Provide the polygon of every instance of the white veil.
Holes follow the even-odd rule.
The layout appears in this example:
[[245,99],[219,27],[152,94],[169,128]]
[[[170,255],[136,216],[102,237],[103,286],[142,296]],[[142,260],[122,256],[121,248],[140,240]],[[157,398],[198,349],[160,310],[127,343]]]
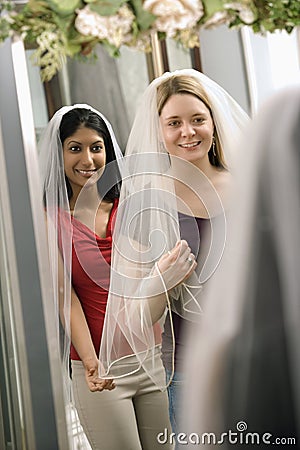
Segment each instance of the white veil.
[[[61,351],[65,398],[66,404],[71,403],[72,397],[69,368],[69,361],[71,337],[70,331],[71,285],[72,241],[72,231],[70,211],[64,169],[62,144],[60,140],[59,128],[63,116],[72,109],[79,108],[91,110],[103,119],[110,133],[116,157],[117,164],[121,164],[122,155],[111,126],[107,119],[98,111],[86,104],[74,104],[76,105],[61,107],[54,115],[43,132],[38,145],[40,166],[47,226],[48,247],[52,286],[51,297],[49,301],[54,301],[57,333],[61,347]],[[59,281],[59,267],[60,262],[64,268],[63,287]]]
[[[104,367],[102,376],[116,378],[138,370],[142,365],[157,385],[164,387],[155,375],[154,358],[155,347],[160,344],[161,325],[152,323],[152,315],[156,304],[147,298],[163,293],[167,296],[168,283],[153,272],[154,264],[165,253],[172,249],[180,237],[178,217],[178,200],[175,195],[174,184],[175,177],[191,188],[207,204],[205,196],[213,191],[218,203],[222,203],[212,185],[196,167],[178,158],[172,157],[172,162],[165,148],[160,126],[157,103],[157,87],[166,79],[179,75],[194,77],[203,87],[207,94],[211,107],[216,128],[228,167],[232,158],[231,152],[248,117],[242,109],[229,94],[216,83],[198,71],[187,69],[164,74],[149,85],[142,97],[130,134],[124,158],[122,187],[115,228],[110,291],[99,357]],[[218,263],[222,255],[223,248],[218,245],[210,250],[210,258],[200,276],[193,275],[182,285],[172,290],[169,307],[188,320],[196,320],[202,312],[201,301],[202,284],[207,280]],[[225,213],[221,229],[225,232],[226,226]]]
[[237,158],[238,179],[234,205],[229,223],[228,242],[226,246],[230,264],[221,264],[209,294],[207,311],[200,328],[187,337],[186,343],[190,350],[186,360],[187,388],[182,399],[185,419],[181,429],[186,433],[191,449],[198,438],[205,448],[210,448],[206,434],[211,432],[210,443],[220,443],[221,433],[227,433],[222,442],[222,448],[230,448],[229,429],[235,434],[235,443],[239,449],[245,444],[247,439],[259,448],[276,443],[285,448],[283,439],[294,438],[300,442],[300,284],[299,277],[300,249],[300,87],[295,87],[276,94],[264,107],[254,119],[240,145],[245,150],[243,158]]

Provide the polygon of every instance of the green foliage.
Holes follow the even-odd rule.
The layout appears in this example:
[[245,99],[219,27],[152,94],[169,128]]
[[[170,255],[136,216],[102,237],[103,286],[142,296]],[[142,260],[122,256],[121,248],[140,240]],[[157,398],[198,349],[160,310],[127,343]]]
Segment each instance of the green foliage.
[[119,9],[122,5],[122,4],[126,3],[126,0],[111,0],[107,1],[99,0],[95,0],[97,1],[90,2],[90,10],[95,12],[103,16],[107,16],[116,14]]
[[273,33],[277,30],[284,30],[290,33],[295,27],[300,25],[300,0],[275,0],[271,1],[259,0],[244,0],[239,2],[235,2],[234,4],[238,3],[243,5],[247,5],[251,10],[254,16],[254,21],[250,24],[246,24],[234,8],[228,10],[230,19],[229,24],[230,27],[236,27],[245,25],[250,25],[255,33],[265,34],[267,32]]
[[11,29],[10,23],[4,18],[1,18],[0,16],[0,42],[2,42],[7,38],[9,37]]
[[74,11],[82,5],[82,4],[81,0],[48,0],[47,2],[52,10],[58,14],[63,17],[74,13]]
[[103,46],[111,57],[116,58],[120,56],[120,50],[108,42],[109,41],[104,40],[102,44]]
[[139,29],[144,30],[145,30],[149,29],[155,20],[155,16],[147,11],[143,9],[142,2],[141,0],[132,0],[131,2],[133,11],[135,14],[137,22]]
[[[118,57],[120,44],[132,46],[136,45],[145,51],[149,51],[149,37],[153,30],[156,16],[143,9],[143,0],[29,0],[27,4],[22,7],[15,8],[13,1],[5,0],[0,1],[0,43],[15,32],[19,33],[24,41],[36,47],[33,57],[34,61],[41,69],[42,80],[49,80],[62,66],[67,57],[86,60],[95,58],[95,46],[101,44],[112,57]],[[181,45],[188,48],[198,45],[198,32],[200,27],[214,21],[215,13],[221,13],[229,27],[251,26],[254,32],[259,33],[273,32],[277,30],[285,30],[290,33],[295,27],[300,25],[300,0],[243,0],[231,2],[227,0],[202,0],[204,13],[194,28],[177,31],[174,35],[174,39]],[[84,12],[87,5],[90,11],[101,16],[111,16],[116,14],[124,4],[133,12],[133,21],[129,14],[129,27],[124,41],[121,28],[116,28],[115,32],[117,39],[106,38],[100,38],[89,32],[81,34],[76,27],[76,20],[78,9]],[[158,32],[158,38],[163,40],[166,36],[166,32]],[[114,46],[111,42],[118,42]]]
[[214,13],[223,9],[224,9],[224,1],[220,0],[209,0],[204,3],[205,17],[211,17]]
[[271,1],[255,0],[254,4],[257,10],[257,20],[255,24],[254,31],[258,32],[262,32],[266,31],[273,32],[276,30],[286,30],[287,32],[291,32],[295,26],[300,26],[300,0],[275,0]]

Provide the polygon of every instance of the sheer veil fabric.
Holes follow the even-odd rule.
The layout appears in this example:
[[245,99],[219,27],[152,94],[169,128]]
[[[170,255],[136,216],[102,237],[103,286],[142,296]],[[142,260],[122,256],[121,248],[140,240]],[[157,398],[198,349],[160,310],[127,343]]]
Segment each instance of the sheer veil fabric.
[[157,104],[157,87],[166,79],[175,75],[186,75],[196,78],[203,86],[211,103],[214,121],[229,168],[234,157],[232,150],[248,118],[246,114],[230,95],[216,83],[198,71],[187,69],[164,74],[149,85],[142,97],[130,134],[122,167],[122,187],[115,227],[110,290],[100,351],[100,360],[103,365],[100,376],[116,378],[135,372],[143,367],[155,383],[163,390],[166,386],[165,381],[155,375],[154,358],[155,348],[161,344],[161,329],[164,319],[164,315],[160,322],[152,323],[152,318],[155,313],[156,304],[149,297],[164,293],[169,299],[169,309],[175,311],[187,320],[196,321],[202,313],[202,285],[211,275],[217,266],[222,256],[223,246],[212,244],[210,254],[200,274],[194,274],[182,285],[173,289],[170,296],[167,296],[168,282],[154,272],[155,262],[164,254],[171,250],[180,238],[178,215],[178,207],[192,215],[186,205],[180,205],[175,193],[174,180],[178,180],[191,188],[207,207],[208,215],[213,217],[213,208],[208,199],[213,196],[215,204],[219,205],[223,218],[221,226],[212,230],[215,235],[220,235],[220,240],[225,242],[226,228],[226,218],[219,196],[210,182],[195,166],[175,157],[170,157],[166,150],[160,126]]
[[[254,119],[240,143],[243,149],[243,157],[237,158],[237,189],[231,215],[228,222],[228,237],[226,247],[230,264],[221,264],[208,296],[208,307],[200,328],[186,338],[190,353],[186,357],[187,388],[182,399],[185,419],[182,429],[189,436],[195,432],[201,437],[203,433],[214,432],[217,439],[230,430],[236,433],[236,446],[241,447],[245,442],[247,432],[258,433],[260,448],[264,447],[262,439],[264,433],[270,433],[269,443],[273,443],[276,438],[296,438],[299,442],[300,428],[300,283],[299,279],[300,245],[300,86],[284,90],[268,101]],[[221,447],[229,448],[228,436]],[[211,448],[207,441],[203,448]]]
[[[100,116],[105,122],[111,136],[118,166],[121,166],[122,155],[111,126],[107,119],[98,111],[86,104],[74,104],[76,105],[63,107],[56,112],[43,132],[38,145],[39,153],[39,159],[44,196],[45,213],[47,224],[48,247],[52,286],[52,291],[49,295],[49,301],[54,301],[56,313],[56,321],[57,336],[60,342],[61,350],[65,396],[66,402],[70,402],[72,397],[69,368],[70,341],[71,343],[70,328],[71,285],[72,241],[72,229],[69,203],[65,179],[62,144],[60,140],[59,129],[62,117],[69,111],[75,108],[82,108],[91,110]],[[59,282],[59,266],[63,267],[64,274],[63,283]]]

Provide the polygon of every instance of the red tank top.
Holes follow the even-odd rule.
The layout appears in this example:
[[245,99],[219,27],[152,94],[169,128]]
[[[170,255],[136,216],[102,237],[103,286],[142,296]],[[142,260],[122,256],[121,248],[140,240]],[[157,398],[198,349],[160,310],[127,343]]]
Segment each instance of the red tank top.
[[[118,204],[118,199],[115,198],[107,226],[106,237],[102,239],[88,227],[73,217],[71,218],[73,235],[72,244],[72,285],[80,301],[90,332],[93,344],[97,355],[99,354],[101,340],[108,297],[108,293],[110,281],[110,272],[112,245],[112,236],[114,223],[114,219]],[[161,343],[161,328],[157,322],[153,327],[156,345]],[[80,357],[71,343],[70,356],[72,360],[80,360]],[[131,354],[131,349],[124,339],[124,355]]]
[[[72,217],[73,232],[72,255],[72,285],[81,303],[87,322],[95,349],[97,355],[99,354],[100,344],[107,302],[110,277],[110,271],[112,244],[112,236],[113,220],[119,200],[115,198],[109,219],[105,238],[101,238],[97,235],[89,228],[81,222]],[[81,360],[72,344],[71,347],[71,359],[76,360]]]

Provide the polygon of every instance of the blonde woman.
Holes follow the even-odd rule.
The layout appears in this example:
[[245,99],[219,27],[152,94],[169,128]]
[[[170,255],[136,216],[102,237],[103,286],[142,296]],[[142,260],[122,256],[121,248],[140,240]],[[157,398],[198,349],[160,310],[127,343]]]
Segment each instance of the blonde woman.
[[[143,366],[151,378],[164,390],[168,385],[170,413],[173,430],[177,433],[179,407],[177,398],[182,385],[182,358],[187,350],[183,343],[183,331],[187,324],[198,323],[205,307],[205,287],[217,268],[223,252],[226,235],[226,213],[232,181],[230,169],[233,152],[241,130],[247,121],[247,115],[231,96],[215,82],[197,71],[188,69],[165,74],[153,81],[144,93],[129,137],[124,160],[124,176],[116,225],[118,230],[112,266],[117,274],[113,273],[104,336],[100,351],[100,358],[104,365],[106,376],[121,376],[125,374],[120,368],[120,362],[125,355],[118,343],[120,336],[125,336],[135,360],[134,371]],[[162,328],[162,357],[167,373],[165,384],[155,377],[155,355],[160,344],[155,338],[152,324],[159,321]]]

